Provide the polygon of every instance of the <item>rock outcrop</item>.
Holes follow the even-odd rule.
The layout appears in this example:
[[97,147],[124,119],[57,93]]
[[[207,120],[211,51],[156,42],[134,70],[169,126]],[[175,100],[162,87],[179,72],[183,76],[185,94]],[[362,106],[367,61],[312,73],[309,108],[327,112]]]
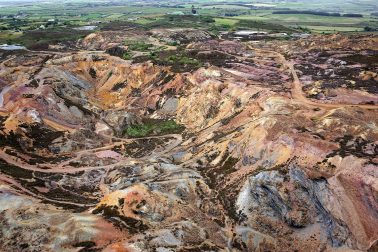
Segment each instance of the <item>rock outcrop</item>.
[[[364,45],[353,45],[356,38],[337,35],[326,40],[315,36],[299,41],[261,42],[251,45],[238,42],[214,40],[204,31],[175,31],[158,30],[152,36],[190,43],[184,48],[186,55],[195,55],[201,64],[187,72],[173,71],[169,64],[154,64],[152,60],[133,62],[98,51],[119,46],[126,36],[119,31],[89,35],[79,45],[89,51],[56,53],[26,51],[15,55],[9,55],[0,64],[0,251],[311,251],[376,251],[378,235],[378,157],[378,126],[376,81],[377,67],[375,37],[363,37]],[[134,37],[151,35],[135,33]],[[107,52],[117,55],[119,49]],[[335,39],[340,45],[332,45]]]

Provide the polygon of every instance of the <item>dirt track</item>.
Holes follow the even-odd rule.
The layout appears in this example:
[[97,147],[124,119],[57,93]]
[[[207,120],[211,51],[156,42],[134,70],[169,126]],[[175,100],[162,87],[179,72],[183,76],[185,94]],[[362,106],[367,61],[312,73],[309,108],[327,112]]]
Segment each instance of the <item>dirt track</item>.
[[293,63],[287,61],[285,57],[281,53],[273,51],[259,49],[248,46],[251,50],[269,54],[278,58],[285,67],[290,70],[293,80],[291,88],[291,96],[294,101],[311,106],[327,109],[335,109],[345,107],[356,107],[364,109],[378,109],[378,105],[371,105],[351,104],[339,103],[341,104],[329,103],[321,103],[315,102],[309,99],[303,94],[302,89],[302,84],[298,76]]

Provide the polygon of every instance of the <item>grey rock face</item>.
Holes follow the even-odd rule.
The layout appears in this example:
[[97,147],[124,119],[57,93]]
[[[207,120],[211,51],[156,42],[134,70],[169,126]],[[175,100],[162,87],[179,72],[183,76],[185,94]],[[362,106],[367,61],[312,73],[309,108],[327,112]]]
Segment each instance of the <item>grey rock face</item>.
[[141,123],[141,119],[137,116],[131,113],[126,112],[122,111],[110,111],[110,110],[103,113],[103,119],[114,129],[117,134],[122,134],[123,131],[127,126],[135,124],[139,124]]
[[295,231],[302,228],[308,227],[317,223],[321,223],[322,227],[322,231],[326,233],[329,240],[335,247],[348,243],[349,231],[345,224],[340,220],[336,219],[326,206],[333,203],[328,202],[332,197],[332,192],[328,189],[326,180],[312,180],[306,177],[305,173],[292,165],[286,174],[281,171],[265,171],[249,178],[240,193],[237,202],[238,209],[242,215],[246,217],[246,223],[253,226],[255,221],[252,217],[257,215],[266,217],[267,219],[284,221],[290,229]]

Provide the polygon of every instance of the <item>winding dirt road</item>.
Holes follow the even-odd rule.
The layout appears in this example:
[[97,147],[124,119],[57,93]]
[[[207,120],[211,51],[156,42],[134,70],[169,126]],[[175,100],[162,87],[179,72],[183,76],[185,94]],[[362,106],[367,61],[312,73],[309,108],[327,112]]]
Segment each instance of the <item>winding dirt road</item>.
[[302,89],[302,84],[300,80],[292,62],[288,62],[285,57],[281,53],[274,51],[256,48],[252,47],[253,46],[248,46],[249,49],[255,51],[272,55],[279,59],[282,64],[288,69],[289,69],[291,74],[293,78],[291,89],[291,96],[294,101],[310,106],[327,109],[335,109],[345,107],[357,107],[363,109],[378,109],[378,105],[356,104],[349,104],[341,103],[337,104],[333,103],[321,103],[315,102],[309,99],[303,94]]

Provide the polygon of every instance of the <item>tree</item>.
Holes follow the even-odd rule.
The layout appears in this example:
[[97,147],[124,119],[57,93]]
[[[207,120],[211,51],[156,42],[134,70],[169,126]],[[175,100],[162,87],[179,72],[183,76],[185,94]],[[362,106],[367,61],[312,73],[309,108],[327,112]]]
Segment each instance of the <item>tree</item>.
[[192,10],[191,11],[193,15],[197,14],[197,10],[195,8],[193,4],[191,8]]
[[364,26],[364,31],[369,32],[373,31],[375,30],[371,27],[367,26],[365,28]]

